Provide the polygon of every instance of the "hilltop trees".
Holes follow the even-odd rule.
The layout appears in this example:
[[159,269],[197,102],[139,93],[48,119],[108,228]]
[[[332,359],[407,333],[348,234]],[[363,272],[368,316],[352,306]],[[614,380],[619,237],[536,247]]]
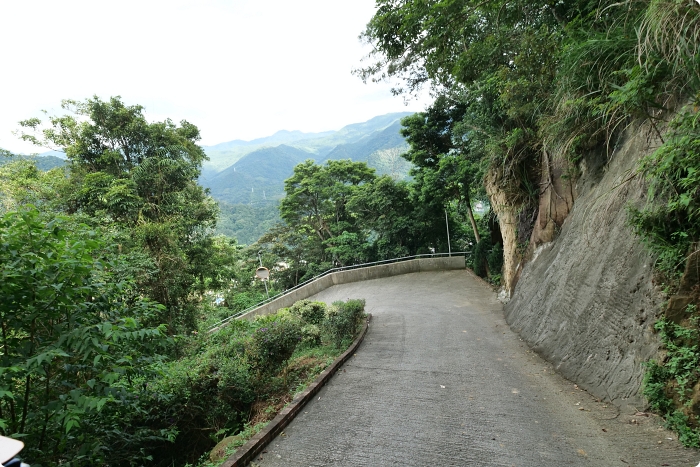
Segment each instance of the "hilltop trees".
[[374,170],[363,163],[346,160],[329,160],[323,166],[309,160],[295,166],[293,175],[285,181],[286,196],[280,202],[280,215],[287,225],[274,228],[260,239],[259,243],[274,251],[277,257],[289,264],[291,271],[287,271],[285,286],[290,286],[333,267],[367,261],[368,257],[364,235],[360,235],[356,217],[348,208],[348,203],[362,186],[375,180]]
[[[417,182],[397,181],[387,175],[379,177],[365,163],[346,160],[330,160],[321,166],[310,160],[296,166],[293,174],[285,183],[286,195],[281,202],[280,211],[284,223],[273,228],[251,248],[256,251],[260,247],[271,255],[270,261],[286,263],[287,268],[275,274],[282,288],[291,287],[331,268],[435,251],[447,252],[447,245],[445,231],[445,209],[450,200],[442,181],[437,179],[431,184]],[[469,182],[465,177],[453,176],[455,187],[447,187],[458,193],[463,193],[460,182]],[[453,227],[455,245],[465,243],[464,234],[459,227]],[[422,172],[415,171],[416,177],[422,177]]]
[[313,232],[322,243],[354,228],[354,220],[347,210],[347,202],[357,190],[359,185],[374,180],[374,171],[365,164],[344,160],[329,160],[323,167],[310,160],[296,166],[293,175],[285,181],[285,196],[280,205],[280,216],[290,225]]
[[141,105],[125,106],[117,96],[105,102],[95,97],[84,101],[64,101],[62,107],[68,114],[49,117],[48,126],[42,126],[38,118],[20,122],[27,132],[22,137],[39,145],[64,150],[70,162],[69,184],[61,194],[65,211],[109,232],[121,255],[131,258],[123,274],[137,278],[138,285],[146,295],[165,306],[157,321],[167,323],[171,331],[194,328],[194,310],[191,293],[196,283],[212,273],[202,252],[210,242],[211,231],[216,222],[217,210],[215,203],[196,182],[206,156],[197,143],[200,131],[185,120],[178,126],[169,120],[153,123],[146,122]]
[[472,197],[476,194],[483,196],[482,181],[484,167],[475,151],[470,147],[473,143],[471,135],[465,133],[463,123],[467,110],[463,103],[443,95],[438,97],[427,110],[405,118],[402,122],[402,134],[410,145],[410,150],[403,156],[415,165],[411,172],[415,180],[422,204],[431,204],[432,199],[438,199],[445,203],[453,201],[463,210],[469,220],[476,241],[480,241],[480,234],[472,210]]

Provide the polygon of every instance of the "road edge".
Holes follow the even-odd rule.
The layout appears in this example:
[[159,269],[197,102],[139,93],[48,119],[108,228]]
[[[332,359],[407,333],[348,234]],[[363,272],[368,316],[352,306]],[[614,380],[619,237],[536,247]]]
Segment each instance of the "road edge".
[[299,394],[262,430],[253,437],[220,465],[220,467],[243,467],[253,460],[262,450],[270,442],[293,420],[298,413],[320,390],[343,364],[352,357],[367,333],[372,316],[370,312],[367,317],[362,331],[349,348],[318,376],[303,392]]

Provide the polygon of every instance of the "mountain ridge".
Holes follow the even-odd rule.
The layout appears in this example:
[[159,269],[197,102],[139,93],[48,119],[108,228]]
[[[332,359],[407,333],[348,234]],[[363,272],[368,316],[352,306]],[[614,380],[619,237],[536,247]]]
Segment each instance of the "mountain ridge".
[[[229,144],[229,153],[237,150],[235,160],[229,165],[220,169],[223,158],[203,166],[199,181],[220,204],[221,212],[220,233],[235,234],[240,243],[251,244],[272,225],[279,220],[279,216],[272,216],[271,211],[284,195],[284,181],[292,175],[294,166],[308,159],[320,164],[329,160],[350,159],[356,162],[364,162],[381,174],[387,174],[396,178],[405,178],[412,164],[399,156],[409,147],[400,133],[400,119],[413,113],[404,112],[379,116],[364,122],[347,125],[337,132],[307,139],[297,139],[304,134],[282,130],[276,133],[278,139],[288,137],[296,140],[274,146],[253,144],[246,147],[234,141],[220,144]],[[270,136],[249,142],[271,141]]]
[[406,116],[414,114],[411,112],[395,112],[374,117],[364,122],[354,123],[343,126],[340,130],[314,133],[306,133],[296,130],[281,130],[269,136],[246,141],[238,139],[209,146],[202,146],[210,161],[205,162],[203,170],[221,172],[236,163],[246,155],[250,153],[266,147],[275,147],[283,144],[298,148],[314,154],[313,159],[318,160],[330,153],[338,146],[357,142],[378,131],[384,130]]

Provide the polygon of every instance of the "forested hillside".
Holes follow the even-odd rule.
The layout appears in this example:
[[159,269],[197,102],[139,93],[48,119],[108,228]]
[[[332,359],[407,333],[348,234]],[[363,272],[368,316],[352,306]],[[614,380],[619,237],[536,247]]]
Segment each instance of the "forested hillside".
[[278,145],[280,146],[258,149],[244,156],[231,166],[206,180],[201,181],[202,185],[210,189],[214,198],[233,204],[257,204],[266,201],[277,201],[283,196],[283,182],[292,172],[295,165],[311,157],[312,153],[286,145]]
[[[280,131],[271,136],[247,142],[238,140],[204,148],[210,160],[204,163],[200,183],[210,190],[212,196],[221,203],[221,221],[217,232],[235,236],[241,244],[253,244],[274,223],[280,220],[279,216],[272,216],[284,194],[284,180],[291,176],[295,165],[307,159],[319,162],[330,160],[349,159],[366,163],[380,174],[386,174],[398,179],[407,177],[411,164],[399,156],[407,148],[404,138],[400,133],[400,119],[410,113],[396,113],[376,117],[366,122],[347,125],[339,131],[307,134],[300,132]],[[231,217],[235,211],[237,217]]]
[[[333,267],[422,253],[471,250],[470,265],[510,297],[520,280],[533,281],[527,265],[568,229],[567,218],[581,226],[591,219],[627,230],[646,246],[655,270],[624,292],[653,291],[673,304],[654,326],[667,351],[646,364],[645,395],[688,445],[699,445],[700,342],[698,280],[700,229],[700,3],[694,0],[570,1],[377,0],[377,11],[362,35],[374,50],[356,72],[364,81],[395,79],[398,94],[429,87],[436,99],[423,113],[383,116],[330,133],[310,135],[284,131],[262,141],[228,143],[208,149],[212,165],[199,142],[199,129],[190,122],[148,121],[141,106],[125,104],[120,98],[65,101],[59,113],[21,122],[24,140],[65,151],[68,164],[40,171],[34,162],[3,153],[0,168],[0,341],[0,432],[24,439],[30,463],[41,465],[191,465],[227,435],[249,436],[285,397],[318,369],[321,347],[338,349],[353,333],[338,334],[343,321],[357,324],[362,304],[350,302],[325,311],[310,303],[253,323],[234,322],[224,333],[205,333],[215,323],[264,299],[267,288],[253,276],[260,263],[269,268],[271,295]],[[636,204],[599,203],[595,183],[613,190],[645,187]],[[550,278],[567,277],[569,262],[544,254]],[[597,195],[585,210],[605,209],[605,217],[577,210],[578,192]],[[602,235],[600,263],[616,258],[618,248]],[[610,331],[611,344],[623,348],[639,336]],[[630,310],[629,318],[641,326],[661,312]],[[605,324],[602,308],[571,318]],[[605,180],[598,174],[623,167],[625,177]],[[475,216],[473,205],[486,200],[493,210]],[[615,294],[618,275],[609,275],[608,295]],[[531,287],[538,299],[555,285],[544,288]],[[217,227],[247,241],[215,234]],[[570,342],[587,333],[568,334]],[[565,245],[584,244],[568,237]],[[556,310],[537,310],[543,317]]]
[[21,160],[33,162],[37,169],[44,171],[50,170],[54,168],[61,167],[67,164],[65,160],[55,156],[49,155],[44,156],[44,155],[29,156],[25,155],[16,155],[0,149],[0,165],[3,165]]

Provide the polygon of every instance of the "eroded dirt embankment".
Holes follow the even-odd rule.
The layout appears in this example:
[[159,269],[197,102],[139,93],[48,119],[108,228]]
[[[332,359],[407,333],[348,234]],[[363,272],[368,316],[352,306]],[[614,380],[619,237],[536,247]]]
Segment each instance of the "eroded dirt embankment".
[[620,404],[642,408],[645,404],[641,395],[641,385],[644,372],[643,363],[658,354],[659,342],[653,331],[653,326],[660,312],[658,295],[652,282],[652,259],[628,226],[626,206],[643,204],[647,186],[635,172],[639,159],[651,150],[647,132],[638,128],[629,130],[624,142],[613,152],[609,162],[603,156],[598,162],[589,160],[582,168],[583,175],[576,184],[576,201],[554,242],[540,246],[522,270],[511,300],[505,307],[506,321],[531,346],[563,375],[597,396]]

